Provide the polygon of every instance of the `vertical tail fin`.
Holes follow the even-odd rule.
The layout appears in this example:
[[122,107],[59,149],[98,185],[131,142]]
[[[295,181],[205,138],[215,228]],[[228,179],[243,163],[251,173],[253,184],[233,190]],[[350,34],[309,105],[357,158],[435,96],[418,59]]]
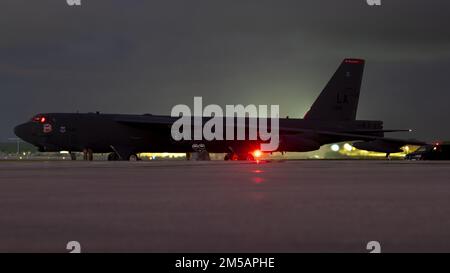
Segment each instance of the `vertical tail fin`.
[[314,103],[304,118],[310,120],[329,120],[342,121],[355,120],[356,116],[363,73],[365,61],[361,59],[345,59],[340,66]]

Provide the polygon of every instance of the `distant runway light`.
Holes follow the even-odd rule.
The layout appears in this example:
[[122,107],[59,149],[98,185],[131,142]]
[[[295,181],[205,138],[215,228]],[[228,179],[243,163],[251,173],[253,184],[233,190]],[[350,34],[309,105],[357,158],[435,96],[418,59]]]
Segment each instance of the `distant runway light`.
[[331,147],[331,150],[335,152],[338,152],[340,148],[339,145],[335,144],[334,143]]

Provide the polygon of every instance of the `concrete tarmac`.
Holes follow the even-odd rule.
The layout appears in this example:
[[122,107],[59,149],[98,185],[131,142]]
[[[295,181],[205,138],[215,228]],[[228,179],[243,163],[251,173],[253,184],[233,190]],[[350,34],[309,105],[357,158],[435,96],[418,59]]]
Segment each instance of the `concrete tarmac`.
[[68,252],[65,245],[70,241],[79,241],[83,252],[368,252],[365,247],[369,241],[379,241],[383,252],[450,252],[450,162],[362,161],[317,161],[278,161],[258,164],[245,162],[187,162],[183,161],[133,162],[0,162],[0,252]]

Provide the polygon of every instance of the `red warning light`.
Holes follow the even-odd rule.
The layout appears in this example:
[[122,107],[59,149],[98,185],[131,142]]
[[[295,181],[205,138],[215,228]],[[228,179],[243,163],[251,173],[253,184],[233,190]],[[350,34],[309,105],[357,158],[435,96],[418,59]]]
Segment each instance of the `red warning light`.
[[45,117],[41,117],[39,121],[41,122],[39,123],[45,123],[46,122],[46,118]]
[[262,156],[262,152],[259,150],[255,150],[253,153],[253,155],[256,159],[261,157]]

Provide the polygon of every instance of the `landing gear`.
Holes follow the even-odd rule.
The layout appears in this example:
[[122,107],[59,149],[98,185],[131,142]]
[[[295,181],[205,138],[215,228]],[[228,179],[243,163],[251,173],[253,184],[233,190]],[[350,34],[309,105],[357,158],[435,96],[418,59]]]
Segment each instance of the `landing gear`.
[[224,158],[225,161],[232,160],[230,161],[235,161],[240,160],[239,157],[239,155],[235,153],[227,153]]
[[193,145],[192,143],[192,148],[193,152],[190,152],[186,154],[186,156],[187,160],[198,161],[207,161],[211,160],[209,153],[206,148],[206,145],[202,143],[194,143]]
[[226,161],[230,160],[235,161],[241,160],[239,161],[254,161],[255,159],[255,157],[250,153],[228,153],[224,156],[224,160]]
[[107,160],[110,161],[117,161],[119,160],[119,156],[114,152],[113,152],[109,154],[108,155]]
[[255,157],[250,153],[248,154],[247,155],[246,160],[249,161],[255,161]]
[[189,160],[194,161],[207,161],[211,160],[210,157],[209,153],[205,150],[199,152],[195,152],[191,153]]
[[91,149],[84,149],[83,152],[83,160],[88,161],[93,161],[93,150]]
[[[117,153],[113,152],[109,154],[107,158],[108,161],[117,161],[124,160],[124,159],[120,157]],[[132,161],[139,161],[141,160],[138,156],[137,154],[132,154],[127,157],[127,160]]]
[[114,161],[115,160],[120,160],[127,161],[125,160],[132,161],[137,161],[141,160],[138,156],[138,155],[134,153],[134,149],[127,147],[123,147],[110,145],[110,149],[111,148],[113,152],[108,156],[108,160]]
[[138,161],[141,159],[135,154],[131,154],[128,159],[130,161]]

